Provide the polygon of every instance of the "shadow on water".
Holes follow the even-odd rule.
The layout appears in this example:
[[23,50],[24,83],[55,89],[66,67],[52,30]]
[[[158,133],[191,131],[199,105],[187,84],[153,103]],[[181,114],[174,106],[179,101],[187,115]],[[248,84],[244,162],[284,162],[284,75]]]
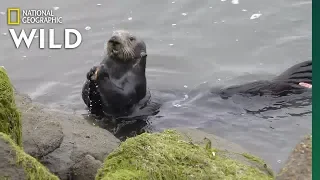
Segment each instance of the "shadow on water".
[[[310,94],[308,93],[309,94],[297,95],[286,96],[279,98],[274,98],[268,103],[272,103],[269,105],[264,107],[260,107],[257,109],[245,109],[248,115],[249,114],[254,114],[252,115],[262,114],[269,111],[273,111],[283,109],[297,108],[301,108],[306,107],[312,105],[312,97],[310,92]],[[288,113],[288,115],[293,116],[302,116],[308,114],[312,114],[312,113],[311,109],[310,111],[298,113]],[[267,117],[261,117],[268,119],[269,117],[265,116]]]
[[113,134],[116,137],[122,141],[126,140],[127,138],[136,136],[145,132],[153,132],[152,127],[148,117],[140,117],[128,120],[129,119],[120,119],[117,121],[112,121],[111,119],[105,118],[99,118],[92,115],[86,115],[88,116],[83,116],[92,124],[97,125],[102,128],[107,130]]

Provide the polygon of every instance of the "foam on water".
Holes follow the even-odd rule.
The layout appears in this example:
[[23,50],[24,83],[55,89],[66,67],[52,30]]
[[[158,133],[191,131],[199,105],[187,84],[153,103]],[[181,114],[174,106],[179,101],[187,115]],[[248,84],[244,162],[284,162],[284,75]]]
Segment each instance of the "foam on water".
[[255,13],[257,14],[252,14],[252,16],[250,18],[251,20],[259,18],[262,14],[260,13]]
[[231,3],[234,4],[239,4],[239,0],[232,0]]
[[29,95],[31,99],[35,99],[41,96],[42,96],[47,93],[51,90],[52,90],[53,87],[59,84],[59,82],[55,81],[49,81],[51,82],[47,82],[42,84],[36,88],[34,92],[29,93]]

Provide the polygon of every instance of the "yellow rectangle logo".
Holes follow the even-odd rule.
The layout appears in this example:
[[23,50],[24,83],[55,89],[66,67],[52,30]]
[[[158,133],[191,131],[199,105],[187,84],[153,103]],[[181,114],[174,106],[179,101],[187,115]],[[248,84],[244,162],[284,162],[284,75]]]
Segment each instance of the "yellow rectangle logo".
[[[19,25],[20,23],[20,8],[8,8],[7,11],[7,24],[10,25]],[[14,17],[15,17],[15,19],[11,19]]]

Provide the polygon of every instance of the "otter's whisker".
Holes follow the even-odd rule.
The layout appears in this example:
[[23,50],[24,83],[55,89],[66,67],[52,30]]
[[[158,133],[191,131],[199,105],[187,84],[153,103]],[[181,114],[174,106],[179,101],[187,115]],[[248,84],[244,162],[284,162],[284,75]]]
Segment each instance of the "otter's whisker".
[[127,51],[126,47],[124,47],[123,52],[124,59],[127,59]]
[[134,54],[133,50],[127,47],[126,48],[127,58],[130,59],[134,59]]
[[125,49],[125,59],[130,59],[130,49],[128,49],[128,47],[123,48]]
[[132,58],[133,60],[135,56],[133,51],[131,50],[129,51]]
[[126,59],[126,48],[124,47],[122,51],[123,60],[124,59]]

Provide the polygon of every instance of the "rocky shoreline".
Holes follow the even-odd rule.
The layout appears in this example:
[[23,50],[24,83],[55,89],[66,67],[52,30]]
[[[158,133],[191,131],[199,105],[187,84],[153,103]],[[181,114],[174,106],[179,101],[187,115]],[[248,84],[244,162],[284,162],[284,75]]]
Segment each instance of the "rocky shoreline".
[[[17,107],[19,108],[22,113],[22,125],[23,145],[25,152],[36,158],[52,172],[57,175],[60,179],[80,179],[87,176],[83,173],[87,173],[88,177],[94,177],[95,172],[88,172],[93,168],[87,168],[88,164],[92,164],[92,167],[97,167],[98,163],[103,161],[106,156],[119,146],[120,141],[109,132],[96,126],[93,126],[80,116],[59,112],[52,112],[39,104],[32,103],[30,97],[16,93],[15,95]],[[87,166],[80,166],[85,163]],[[77,174],[82,174],[79,178]]]
[[[294,179],[311,179],[311,160],[312,148],[310,135],[297,145],[282,171],[275,177],[269,166],[265,164],[263,160],[251,155],[242,147],[217,136],[193,129],[179,128],[159,133],[146,133],[132,138],[128,138],[125,142],[121,142],[110,132],[97,126],[93,126],[81,116],[60,112],[51,111],[44,106],[33,102],[28,96],[14,91],[10,82],[4,70],[0,68],[0,97],[9,97],[1,102],[0,115],[0,123],[11,125],[5,129],[1,129],[0,144],[0,179],[59,179],[63,180],[138,179],[161,179],[191,179],[196,176],[202,179],[256,179],[275,179],[279,180]],[[16,109],[21,113],[20,117],[13,116]],[[8,102],[12,104],[12,108],[8,110],[5,109]],[[18,154],[23,154],[23,161],[19,161]],[[18,153],[11,157],[11,149]],[[32,163],[27,167],[22,162]]]
[[312,178],[312,135],[307,135],[309,136],[306,136],[299,142],[291,153],[285,165],[277,176],[277,180],[291,180],[295,179],[304,180],[311,180]]

